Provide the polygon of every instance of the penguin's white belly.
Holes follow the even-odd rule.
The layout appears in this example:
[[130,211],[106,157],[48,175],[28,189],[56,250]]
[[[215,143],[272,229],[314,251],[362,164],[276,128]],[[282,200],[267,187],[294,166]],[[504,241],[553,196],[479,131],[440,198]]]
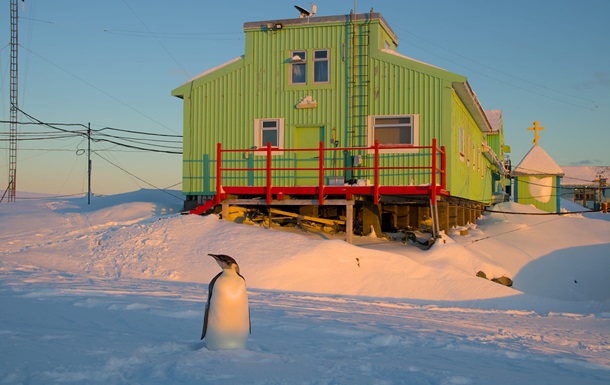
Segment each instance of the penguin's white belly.
[[250,330],[250,325],[248,300],[245,282],[240,276],[235,273],[230,273],[224,272],[215,282],[212,295],[210,299],[207,330],[205,338],[206,342],[206,347],[211,350],[230,349],[244,349]]

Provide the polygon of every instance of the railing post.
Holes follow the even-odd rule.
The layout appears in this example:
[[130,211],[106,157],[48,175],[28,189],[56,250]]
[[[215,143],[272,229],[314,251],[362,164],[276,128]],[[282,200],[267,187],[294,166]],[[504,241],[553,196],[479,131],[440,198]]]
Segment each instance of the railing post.
[[217,153],[216,160],[217,158],[216,169],[216,190],[215,203],[219,204],[221,201],[222,184],[221,179],[221,174],[222,166],[221,168],[222,158],[222,145],[219,141],[219,143],[217,143]]
[[379,141],[375,139],[374,148],[374,184],[373,189],[374,199],[374,203],[377,204],[379,203]]
[[319,164],[318,171],[319,175],[318,198],[319,204],[322,205],[324,204],[324,142],[320,140],[319,147]]
[[431,173],[431,200],[435,205],[436,203],[436,182],[437,164],[437,160],[436,156],[437,156],[436,138],[432,138],[432,158]]
[[272,150],[271,142],[268,141],[266,151],[267,155],[266,162],[266,203],[271,205],[272,197],[271,191],[272,183],[272,173],[271,175],[272,167],[272,155],[271,148]]
[[443,190],[446,190],[446,175],[447,177],[446,168],[446,157],[445,146],[441,146],[441,166],[442,170],[441,177],[441,186]]

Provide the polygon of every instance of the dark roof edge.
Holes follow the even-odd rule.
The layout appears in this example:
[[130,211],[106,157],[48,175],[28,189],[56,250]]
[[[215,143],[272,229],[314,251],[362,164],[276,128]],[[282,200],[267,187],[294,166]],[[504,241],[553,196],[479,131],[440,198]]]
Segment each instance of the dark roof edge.
[[[347,23],[351,22],[351,13],[346,15],[326,16],[318,16],[306,18],[297,18],[274,20],[257,21],[244,23],[244,31],[254,29],[267,29],[268,22],[274,24],[279,23],[283,26],[304,25],[312,24],[335,23],[341,23],[339,22]],[[356,14],[356,22],[379,20],[385,27],[397,44],[398,40],[396,35],[387,22],[379,12],[370,12],[368,13]]]

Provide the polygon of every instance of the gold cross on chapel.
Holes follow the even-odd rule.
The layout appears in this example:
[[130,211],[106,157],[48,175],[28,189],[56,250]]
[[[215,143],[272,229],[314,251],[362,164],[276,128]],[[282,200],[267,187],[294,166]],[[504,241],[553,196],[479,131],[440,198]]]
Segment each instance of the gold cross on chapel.
[[534,131],[534,138],[533,142],[536,146],[538,145],[538,141],[540,137],[538,131],[540,131],[544,130],[544,127],[539,126],[539,122],[538,121],[534,121],[533,124],[534,125],[533,127],[529,127],[528,130]]

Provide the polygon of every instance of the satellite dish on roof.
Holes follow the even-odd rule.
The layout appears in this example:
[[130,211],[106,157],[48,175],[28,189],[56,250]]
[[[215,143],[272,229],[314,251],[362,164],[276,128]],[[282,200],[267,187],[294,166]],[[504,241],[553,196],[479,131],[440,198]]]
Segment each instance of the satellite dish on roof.
[[311,4],[312,10],[310,11],[300,6],[296,5],[294,6],[300,13],[299,18],[303,18],[315,16],[317,8],[315,4],[312,2]]

